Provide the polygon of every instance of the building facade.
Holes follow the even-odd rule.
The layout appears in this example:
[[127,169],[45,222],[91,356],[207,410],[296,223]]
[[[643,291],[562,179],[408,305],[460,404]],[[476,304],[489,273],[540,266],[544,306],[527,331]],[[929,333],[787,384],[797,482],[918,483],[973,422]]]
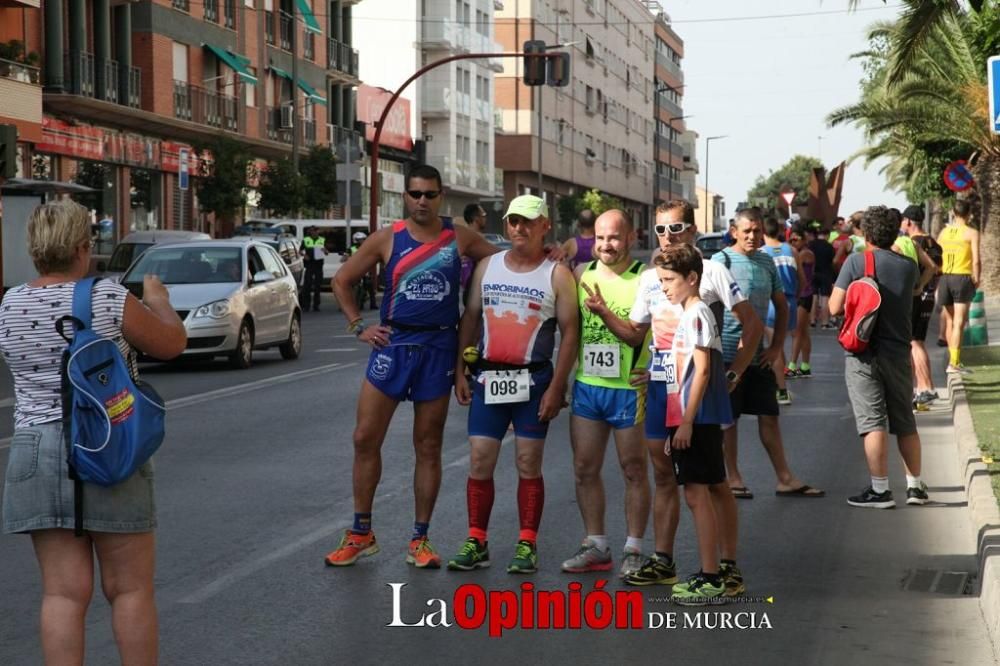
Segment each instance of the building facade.
[[697,186],[696,193],[698,205],[695,217],[698,230],[702,233],[720,232],[728,230],[728,222],[724,198],[720,194],[710,191],[706,191],[703,187]]
[[[500,59],[484,58],[455,61],[433,69],[411,84],[404,94],[413,99],[411,123],[420,148],[419,157],[440,170],[447,193],[441,211],[444,216],[460,218],[466,204],[498,198],[498,181],[494,164],[494,74],[500,70]],[[496,52],[501,48],[494,42],[493,11],[502,4],[494,0],[425,0],[421,2],[400,2],[396,0],[367,0],[353,22],[356,42],[362,50],[362,79],[394,91],[421,67],[451,55]],[[394,20],[381,20],[390,15]]]
[[17,176],[24,177],[28,172],[30,145],[42,139],[42,90],[39,52],[41,48],[40,31],[41,10],[39,0],[0,0],[0,101],[0,124],[15,125],[18,133],[18,145]]
[[[356,0],[146,0],[129,4],[106,0],[46,0],[37,22],[28,21],[23,31],[26,44],[40,53],[43,115],[40,134],[26,144],[32,177],[72,181],[93,187],[94,194],[74,196],[109,223],[109,244],[132,230],[151,228],[201,229],[226,236],[231,226],[199,212],[194,188],[180,189],[182,170],[196,178],[200,167],[198,149],[225,135],[246,145],[259,164],[290,155],[294,132],[303,151],[313,145],[329,145],[346,159],[358,158],[361,137],[355,129],[355,87],[358,83],[358,52],[351,47],[351,14]],[[0,4],[0,25],[9,26],[10,4]],[[298,62],[291,61],[293,43]]]

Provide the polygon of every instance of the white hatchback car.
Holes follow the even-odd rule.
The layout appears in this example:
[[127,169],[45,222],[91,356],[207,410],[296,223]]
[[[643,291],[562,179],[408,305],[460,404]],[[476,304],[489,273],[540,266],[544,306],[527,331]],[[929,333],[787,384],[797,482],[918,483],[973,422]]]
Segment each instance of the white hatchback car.
[[284,359],[296,359],[301,351],[302,337],[297,285],[281,257],[266,243],[248,237],[222,240],[194,241],[157,245],[147,250],[130,268],[120,281],[135,295],[141,299],[143,275],[150,274],[158,276],[168,290],[171,303],[184,323],[189,338],[183,356],[227,356],[234,368],[247,368],[251,366],[253,350],[277,347]]

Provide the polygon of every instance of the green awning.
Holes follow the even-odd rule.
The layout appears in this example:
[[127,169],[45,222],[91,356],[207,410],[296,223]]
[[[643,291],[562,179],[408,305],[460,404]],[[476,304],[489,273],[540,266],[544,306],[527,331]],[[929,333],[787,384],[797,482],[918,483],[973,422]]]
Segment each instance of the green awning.
[[[298,86],[303,92],[308,100],[315,104],[327,105],[327,100],[319,94],[317,90],[309,84],[300,79],[297,82]],[[284,78],[289,81],[293,80],[291,74],[284,70],[271,64],[269,69],[280,77]]]
[[305,24],[306,30],[320,35],[322,32],[321,28],[312,10],[309,6],[306,0],[296,0],[297,6]]
[[236,72],[240,79],[247,83],[256,85],[258,79],[249,71],[249,65],[251,61],[245,57],[234,53],[228,50],[217,47],[210,44],[204,44],[204,47],[211,51],[216,57]]

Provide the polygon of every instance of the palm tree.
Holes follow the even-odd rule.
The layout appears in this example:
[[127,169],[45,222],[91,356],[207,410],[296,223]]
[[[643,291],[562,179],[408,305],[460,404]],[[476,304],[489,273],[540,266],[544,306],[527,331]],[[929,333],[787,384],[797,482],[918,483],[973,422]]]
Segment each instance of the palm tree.
[[[953,158],[969,159],[980,199],[983,260],[983,287],[989,291],[1000,291],[1000,137],[992,134],[988,108],[985,62],[996,41],[997,3],[990,1],[984,10],[965,12],[948,1],[911,0],[897,22],[879,24],[870,32],[870,39],[885,39],[886,49],[857,55],[883,59],[856,104],[834,111],[827,119],[833,125],[850,122],[864,129],[869,145],[856,156],[871,161],[882,157],[890,160],[884,171],[891,185],[912,192],[940,182],[942,168]],[[911,22],[923,5],[948,6],[934,14],[931,27],[915,32]]]

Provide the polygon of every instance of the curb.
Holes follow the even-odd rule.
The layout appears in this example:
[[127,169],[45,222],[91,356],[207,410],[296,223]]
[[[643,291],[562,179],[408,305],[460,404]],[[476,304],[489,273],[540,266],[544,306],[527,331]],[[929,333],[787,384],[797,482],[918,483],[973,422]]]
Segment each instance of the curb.
[[976,533],[977,555],[979,566],[978,576],[980,583],[979,604],[990,638],[995,659],[1000,664],[1000,509],[993,491],[986,465],[982,461],[982,454],[975,431],[961,375],[948,375],[948,385],[954,425],[958,468],[965,487],[972,526]]

